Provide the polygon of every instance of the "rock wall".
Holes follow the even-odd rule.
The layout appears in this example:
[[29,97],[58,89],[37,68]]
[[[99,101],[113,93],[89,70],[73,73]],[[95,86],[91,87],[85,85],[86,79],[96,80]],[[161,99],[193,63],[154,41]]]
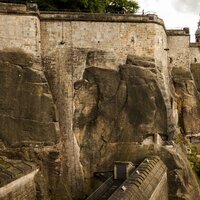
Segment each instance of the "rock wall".
[[[155,15],[109,15],[66,13],[50,13],[31,11],[21,7],[16,11],[1,8],[0,26],[2,45],[0,55],[0,119],[0,125],[1,153],[11,157],[34,161],[41,166],[41,173],[37,176],[38,199],[47,199],[51,197],[55,199],[63,198],[70,199],[69,190],[74,199],[83,198],[89,193],[94,185],[92,177],[94,171],[111,169],[113,160],[126,160],[138,161],[149,153],[156,153],[151,145],[144,146],[146,142],[154,143],[150,138],[159,134],[164,141],[173,140],[179,126],[183,129],[185,133],[195,132],[199,131],[198,118],[198,85],[199,79],[196,73],[198,67],[194,66],[189,70],[189,58],[190,54],[188,33],[183,34],[178,32],[176,37],[168,33],[168,40],[163,22]],[[176,181],[177,191],[170,191],[170,195],[177,197],[179,187]],[[168,68],[168,56],[173,57],[172,62]],[[182,174],[179,179],[188,187],[187,180],[182,180]],[[191,116],[196,122],[186,123]],[[191,170],[188,166],[186,175],[190,174]],[[183,187],[182,194],[186,194]]]
[[58,126],[55,107],[48,84],[45,77],[40,64],[34,58],[29,55],[25,54],[20,50],[17,51],[8,50],[0,52],[0,77],[1,75],[0,84],[1,89],[0,98],[0,127],[1,139],[6,145],[14,147],[24,145],[31,143],[48,145],[54,144],[58,142],[57,133]]
[[[60,140],[60,128],[58,122],[57,110],[45,76],[43,70],[40,60],[32,55],[24,53],[21,49],[8,49],[0,52],[0,105],[0,146],[1,144],[0,153],[12,159],[20,159],[34,162],[38,164],[41,170],[37,178],[38,186],[38,190],[40,194],[44,199],[55,195],[55,190],[62,186],[61,179],[60,180],[61,166],[60,153],[61,149],[59,144]],[[63,189],[63,193],[65,194],[65,189]]]
[[200,68],[199,64],[192,64],[190,69],[180,68],[174,68],[172,71],[172,77],[174,84],[177,96],[177,100],[179,117],[179,125],[182,129],[183,134],[195,134],[199,133],[200,128],[199,125],[199,94],[199,73]]

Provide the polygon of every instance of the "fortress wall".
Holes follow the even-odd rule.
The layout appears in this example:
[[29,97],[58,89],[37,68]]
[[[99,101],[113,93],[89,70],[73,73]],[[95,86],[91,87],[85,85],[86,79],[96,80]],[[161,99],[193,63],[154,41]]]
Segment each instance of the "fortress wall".
[[[73,129],[73,119],[75,107],[74,104],[74,82],[81,79],[84,71],[87,66],[92,66],[118,70],[119,64],[125,63],[128,54],[134,54],[139,56],[152,57],[156,59],[156,62],[166,64],[167,58],[163,58],[166,53],[163,48],[166,44],[166,35],[162,24],[155,21],[147,23],[143,18],[138,18],[139,22],[133,20],[129,20],[123,15],[120,19],[105,17],[98,19],[99,15],[90,14],[89,19],[84,18],[88,14],[82,14],[82,16],[75,16],[68,14],[45,14],[41,13],[40,17],[41,21],[41,43],[42,57],[47,77],[58,108],[60,108],[59,112],[60,118],[60,126],[62,135],[63,147],[63,170],[71,187],[71,193],[77,194],[76,188],[79,188],[79,191],[83,190],[84,174],[82,166],[80,162],[80,149],[76,135],[80,135],[80,133],[76,134],[77,129]],[[159,44],[154,42],[159,38]]]
[[[7,48],[19,48],[23,50],[27,53],[29,53],[39,57],[40,55],[40,23],[39,18],[35,15],[27,15],[29,14],[24,15],[19,13],[7,13],[1,12],[0,15],[0,42],[1,40],[0,50]],[[1,11],[1,6],[0,9]]]
[[[74,67],[73,75],[74,81],[81,79],[84,70],[86,66],[86,62],[88,55],[93,56],[93,61],[96,61],[89,65],[102,68],[118,70],[118,65],[125,63],[127,55],[129,54],[148,57],[155,58],[157,63],[162,63],[163,66],[167,66],[167,56],[163,46],[166,46],[166,36],[163,27],[159,25],[151,23],[147,24],[141,23],[122,23],[100,22],[83,22],[75,21],[69,22],[63,21],[53,21],[51,22],[41,21],[41,29],[42,55],[44,59],[56,60],[59,51],[59,57],[65,57],[67,67],[70,58],[70,63],[72,63]],[[162,43],[156,44],[157,39]],[[60,43],[64,42],[64,44]],[[69,57],[65,56],[69,55]]]
[[162,67],[164,67],[165,68],[160,70],[166,70],[164,71],[168,70],[167,67],[168,65],[167,52],[166,50],[168,46],[167,41],[167,37],[165,29],[162,27],[160,26],[159,28],[156,24],[155,27],[156,25],[155,30],[156,31],[155,35],[154,48],[155,48],[154,52],[155,58],[157,62],[157,64],[161,63]]
[[196,63],[194,62],[199,63],[200,63],[200,45],[197,43],[191,43],[190,46],[190,63]]
[[[155,15],[153,15],[152,21],[147,22],[148,17],[151,17],[145,15],[146,19],[136,17],[131,20],[126,16],[119,19],[116,16],[109,18],[103,14],[102,19],[98,14],[94,20],[84,19],[86,14],[79,16],[71,15],[72,19],[67,18],[71,14],[54,14],[50,15],[50,14],[41,13],[41,32],[43,53],[43,57],[49,57],[55,49],[73,49],[73,53],[77,50],[82,52],[77,56],[84,56],[86,61],[87,53],[93,51],[100,51],[106,52],[104,56],[104,61],[102,60],[98,67],[118,69],[118,65],[124,63],[128,54],[134,54],[138,56],[143,56],[155,58],[159,62],[166,66],[167,61],[165,49],[167,45],[166,40],[166,34],[163,25]],[[76,70],[81,63],[79,59],[78,63],[75,62]],[[83,62],[81,68],[84,68],[84,60]],[[135,21],[136,18],[139,21]],[[83,73],[77,73],[78,75]],[[75,77],[78,79],[81,77]]]
[[183,28],[182,32],[181,30],[169,30],[167,40],[168,38],[168,44],[169,52],[168,50],[169,62],[169,66],[170,68],[177,67],[189,68],[190,64],[190,46],[189,48],[190,37],[188,33],[187,34]]

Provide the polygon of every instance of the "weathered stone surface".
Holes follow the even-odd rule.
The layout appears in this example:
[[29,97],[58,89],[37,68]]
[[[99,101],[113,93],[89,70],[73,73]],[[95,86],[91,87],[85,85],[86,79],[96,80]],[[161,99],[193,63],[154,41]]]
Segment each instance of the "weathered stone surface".
[[126,63],[129,64],[141,66],[146,67],[154,68],[155,66],[155,60],[151,58],[144,57],[140,57],[131,55],[129,55],[128,54]]
[[[160,90],[160,86],[156,79],[155,71],[150,71],[156,66],[151,63],[151,67],[135,66],[137,65],[128,64],[121,66],[119,72],[113,70],[91,67],[86,68],[83,76],[83,80],[79,81],[74,84],[75,93],[74,102],[75,109],[74,116],[74,130],[80,149],[80,161],[83,168],[85,181],[86,185],[89,185],[90,180],[94,171],[111,169],[113,161],[118,157],[127,153],[127,148],[123,148],[123,144],[131,144],[142,143],[145,138],[154,133],[160,134],[165,138],[167,135],[167,112],[165,103],[162,94]],[[146,65],[149,65],[148,60]],[[122,159],[126,157],[121,156]]]
[[59,144],[60,136],[56,107],[40,62],[31,55],[25,53],[17,49],[9,49],[11,50],[0,51],[0,140],[1,142],[0,155],[5,155],[12,159],[19,159],[36,163],[40,169],[36,179],[37,198],[40,199],[70,199],[70,194],[68,194],[66,183],[60,176],[62,170],[60,156],[61,149]]
[[[179,123],[173,122],[176,116],[171,116],[180,109],[179,98],[183,98],[188,105],[191,98],[197,103],[198,95],[194,82],[198,82],[198,77],[193,78],[193,76],[189,70],[178,68],[172,69],[173,85],[164,86],[165,82],[162,79],[161,73],[151,59],[140,58],[133,56],[129,56],[127,60],[127,64],[120,66],[119,72],[105,69],[92,67],[86,68],[83,76],[83,80],[76,82],[74,86],[75,90],[75,98],[74,131],[80,147],[80,160],[84,172],[85,184],[89,187],[93,171],[98,171],[111,169],[113,160],[131,160],[138,163],[148,155],[158,154],[163,160],[169,168],[168,175],[169,183],[169,187],[173,186],[169,191],[170,199],[177,198],[193,199],[195,195],[199,196],[199,190],[192,191],[192,187],[198,187],[188,162],[186,156],[179,147],[175,147],[171,150],[167,148],[158,148],[153,145],[143,145],[144,139],[157,132],[164,140],[168,138],[171,130],[169,126],[182,126],[183,120],[189,120],[189,115],[185,112],[184,117],[179,113]],[[193,127],[192,122],[186,125],[190,128]],[[172,97],[167,88],[174,92]],[[85,188],[85,192],[90,191],[90,188]],[[172,90],[175,85],[175,91]]]
[[178,96],[176,102],[177,100],[177,105],[179,116],[179,125],[182,129],[182,132],[186,134],[194,134],[199,133],[200,129],[200,119],[199,121],[200,115],[199,109],[200,105],[200,98],[198,90],[199,86],[198,71],[198,65],[193,65],[191,68],[191,72],[189,69],[181,68],[174,68],[172,71],[172,77],[175,89]]
[[20,51],[1,51],[0,54],[0,102],[0,137],[5,144],[10,146],[23,145],[29,143],[34,143],[55,144],[57,141],[57,127],[58,125],[56,117],[56,111],[52,96],[49,90],[49,87],[43,72],[32,67],[40,64],[30,56]]
[[[199,49],[198,45],[192,50],[189,45],[189,33],[183,35],[175,34],[179,30],[175,30],[167,36],[162,20],[151,14],[138,16],[71,13],[43,13],[29,12],[25,6],[12,6],[5,4],[0,7],[1,13],[0,27],[1,37],[1,50],[5,48],[19,48],[36,56],[38,60],[34,60],[31,56],[15,50],[15,52],[5,51],[0,53],[0,146],[3,154],[7,150],[7,154],[27,160],[32,160],[41,166],[43,178],[38,179],[39,188],[45,188],[38,198],[47,198],[51,195],[53,199],[68,198],[66,193],[60,196],[66,187],[65,183],[70,183],[69,189],[75,198],[79,196],[83,197],[82,192],[90,188],[89,184],[84,184],[83,178],[90,180],[93,172],[97,170],[111,169],[112,161],[119,159],[129,159],[131,154],[133,160],[138,160],[150,153],[154,154],[153,147],[143,145],[146,138],[153,134],[158,133],[164,138],[173,139],[176,128],[180,125],[185,133],[199,133],[199,71],[197,67],[191,68],[192,76],[189,70],[172,71],[176,92],[173,93],[173,85],[168,75],[171,68],[176,67],[189,68],[189,62],[199,62]],[[119,69],[119,65],[123,65],[129,53],[135,56],[128,56],[127,63]],[[59,121],[56,115],[54,101],[58,109]],[[40,66],[40,56],[43,60],[46,66]],[[187,177],[187,172],[177,172],[182,176]],[[187,180],[179,178],[188,188]],[[180,197],[178,188],[173,195]],[[60,134],[58,139],[57,128],[60,128]],[[167,161],[179,159],[175,156]],[[171,165],[178,170],[179,166]],[[45,71],[46,79],[43,73],[43,67]],[[185,189],[180,189],[182,195]],[[134,55],[141,55],[140,59]],[[54,188],[58,191],[56,196]],[[146,58],[147,55],[154,59]],[[80,81],[84,72],[84,78]],[[179,120],[176,114],[179,113]],[[59,140],[61,144],[56,144]]]
[[168,169],[168,188],[169,200],[174,200],[178,199],[187,200],[200,199],[200,193],[199,186],[196,180],[196,178],[191,168],[189,161],[187,160],[187,156],[185,152],[180,146],[176,145],[173,146],[175,147],[171,148],[162,147],[158,153],[163,161],[166,165]]

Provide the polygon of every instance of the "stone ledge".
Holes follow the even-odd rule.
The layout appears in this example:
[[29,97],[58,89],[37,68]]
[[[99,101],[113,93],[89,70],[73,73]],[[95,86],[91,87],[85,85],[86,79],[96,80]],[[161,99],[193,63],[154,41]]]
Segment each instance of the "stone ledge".
[[158,24],[164,26],[164,24],[163,20],[158,17],[158,16],[154,14],[140,15],[121,14],[101,13],[85,13],[73,12],[69,12],[41,11],[40,14],[40,19],[43,20],[56,20],[75,21],[87,21],[106,22],[111,22],[138,23],[153,23]]
[[0,188],[7,184],[12,182],[13,181],[26,175],[37,169],[35,165],[31,163],[19,160],[12,160],[5,158],[7,157],[0,156]]
[[167,36],[190,36],[189,28],[185,27],[184,28],[176,29],[172,29],[166,30]]
[[190,43],[190,47],[199,48],[200,48],[200,43]]
[[39,11],[37,5],[38,4],[30,3],[25,4],[13,3],[4,3],[0,2],[0,14],[9,14],[13,15],[11,14],[20,15],[34,15],[38,16],[39,15]]

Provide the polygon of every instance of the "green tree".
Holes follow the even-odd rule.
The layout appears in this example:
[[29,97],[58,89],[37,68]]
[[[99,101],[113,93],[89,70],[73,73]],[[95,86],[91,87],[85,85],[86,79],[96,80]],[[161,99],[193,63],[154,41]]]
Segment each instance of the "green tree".
[[82,5],[84,6],[85,10],[87,10],[91,12],[105,12],[108,5],[109,5],[110,1],[111,0],[81,0]]
[[139,6],[137,2],[136,1],[126,0],[111,0],[108,6],[107,7],[107,11],[109,12],[113,12],[128,13],[135,13],[139,8]]
[[[40,10],[58,10],[62,9],[63,10],[67,9],[77,11],[86,11],[86,10],[90,12],[101,12],[124,13],[135,13],[139,7],[137,2],[133,0],[7,0],[10,2],[19,3],[23,3],[30,2],[37,3]],[[6,1],[6,0],[0,0],[1,1],[7,2]]]

